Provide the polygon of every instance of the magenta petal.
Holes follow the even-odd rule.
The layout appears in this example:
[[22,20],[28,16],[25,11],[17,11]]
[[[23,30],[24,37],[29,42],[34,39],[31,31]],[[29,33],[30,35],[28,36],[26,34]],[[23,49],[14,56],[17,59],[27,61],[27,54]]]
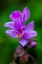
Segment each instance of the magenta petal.
[[6,22],[4,25],[4,26],[9,28],[14,29],[14,22]]
[[23,36],[25,37],[23,38],[27,38],[25,39],[30,38],[31,38],[35,36],[37,36],[37,32],[33,30],[29,31],[26,31]]
[[30,22],[26,27],[27,32],[29,30],[33,30],[34,28],[34,21]]
[[28,8],[26,7],[25,7],[22,13],[24,16],[24,20],[27,21],[28,20],[30,16],[30,12]]
[[12,30],[6,30],[6,33],[10,36],[14,38],[17,38],[18,36],[16,31]]
[[20,29],[21,31],[21,27],[25,25],[24,24],[23,21],[19,18],[15,20],[14,23],[14,28],[18,30]]
[[16,18],[22,18],[22,13],[19,11],[15,11],[11,13],[10,17],[13,22]]
[[23,47],[27,45],[28,41],[28,40],[21,38],[19,41],[20,45],[24,46]]

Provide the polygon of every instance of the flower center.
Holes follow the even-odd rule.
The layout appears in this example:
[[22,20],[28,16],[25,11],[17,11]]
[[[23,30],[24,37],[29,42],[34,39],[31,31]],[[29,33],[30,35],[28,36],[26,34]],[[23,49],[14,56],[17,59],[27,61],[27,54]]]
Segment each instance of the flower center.
[[22,36],[22,34],[18,34],[18,37],[21,38]]

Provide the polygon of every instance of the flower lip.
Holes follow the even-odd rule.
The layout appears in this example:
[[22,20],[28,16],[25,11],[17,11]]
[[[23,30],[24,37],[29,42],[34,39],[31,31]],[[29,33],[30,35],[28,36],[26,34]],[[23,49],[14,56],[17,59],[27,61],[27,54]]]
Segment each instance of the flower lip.
[[17,10],[17,11],[12,12],[10,16],[11,20],[13,21],[17,18],[22,18],[22,13],[21,12]]

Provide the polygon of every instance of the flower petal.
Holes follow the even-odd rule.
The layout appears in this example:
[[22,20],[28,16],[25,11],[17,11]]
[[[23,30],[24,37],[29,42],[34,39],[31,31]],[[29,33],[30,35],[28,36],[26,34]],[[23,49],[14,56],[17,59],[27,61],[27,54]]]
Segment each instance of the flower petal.
[[11,13],[10,17],[13,22],[16,18],[22,18],[22,13],[19,11],[15,11]]
[[29,30],[33,30],[34,28],[34,21],[30,22],[26,27],[27,32]]
[[25,25],[24,24],[23,21],[19,18],[15,20],[14,23],[14,28],[18,30],[21,30],[21,27]]
[[27,38],[25,39],[30,38],[31,38],[35,36],[37,36],[37,32],[33,30],[29,31],[26,31],[23,36],[25,37],[23,38]]
[[27,45],[28,41],[28,40],[21,38],[19,41],[20,45],[24,46],[23,47]]
[[25,7],[22,13],[24,16],[24,20],[27,21],[28,20],[30,16],[30,12],[28,8],[26,7]]
[[4,25],[4,26],[9,28],[14,29],[14,22],[6,22]]
[[17,32],[13,30],[6,30],[6,33],[11,36],[11,37],[16,38],[18,37]]

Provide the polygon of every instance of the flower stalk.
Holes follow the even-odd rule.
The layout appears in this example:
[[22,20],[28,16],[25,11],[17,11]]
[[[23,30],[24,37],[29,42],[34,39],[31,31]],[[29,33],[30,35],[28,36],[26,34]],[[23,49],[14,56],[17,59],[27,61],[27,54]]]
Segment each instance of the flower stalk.
[[[25,64],[27,63],[29,58],[31,58],[34,64],[36,64],[36,62],[33,56],[29,54],[26,53],[25,49],[20,46],[19,45],[16,49],[16,51],[14,53],[14,57],[13,57],[15,62],[17,63],[15,64],[20,64],[19,61],[20,60]],[[17,51],[18,51],[18,52],[17,53]]]

